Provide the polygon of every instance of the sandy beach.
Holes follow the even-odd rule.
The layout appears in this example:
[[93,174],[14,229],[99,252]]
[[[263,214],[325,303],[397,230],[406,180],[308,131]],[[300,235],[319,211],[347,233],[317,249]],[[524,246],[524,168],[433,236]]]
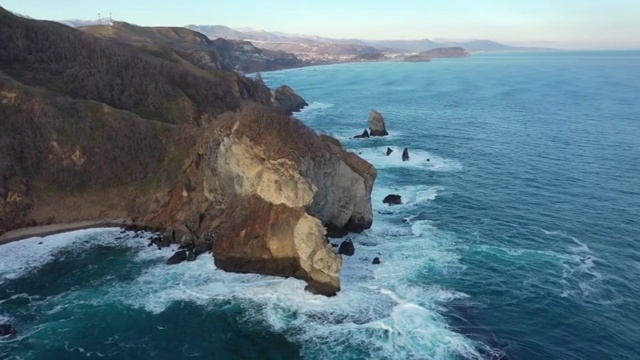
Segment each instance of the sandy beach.
[[34,237],[42,237],[72,231],[92,228],[115,227],[120,227],[128,225],[132,222],[122,219],[104,219],[106,220],[88,221],[82,221],[70,223],[55,224],[30,227],[10,231],[0,236],[0,246],[11,242]]

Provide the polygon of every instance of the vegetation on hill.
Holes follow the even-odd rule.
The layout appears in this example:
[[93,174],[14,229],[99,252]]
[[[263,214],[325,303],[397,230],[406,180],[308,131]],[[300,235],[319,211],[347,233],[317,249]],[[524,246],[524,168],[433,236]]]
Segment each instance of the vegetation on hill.
[[164,56],[141,57],[127,45],[112,43],[57,23],[20,18],[0,8],[0,67],[5,74],[26,85],[41,87],[78,99],[99,101],[119,109],[131,111],[143,117],[173,124],[201,124],[211,122],[214,117],[227,111],[239,109],[244,101],[269,103],[269,90],[261,84],[232,72],[220,71],[197,72]]

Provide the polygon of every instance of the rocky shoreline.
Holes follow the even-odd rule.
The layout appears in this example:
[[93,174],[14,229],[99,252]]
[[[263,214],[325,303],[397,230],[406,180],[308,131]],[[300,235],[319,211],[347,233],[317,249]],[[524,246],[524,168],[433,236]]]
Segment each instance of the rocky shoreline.
[[[326,234],[360,232],[372,226],[371,192],[377,175],[375,168],[360,157],[343,149],[338,139],[318,134],[290,114],[307,105],[288,85],[271,90],[259,79],[252,79],[209,60],[220,59],[214,48],[194,53],[191,45],[166,48],[177,35],[189,44],[205,40],[191,31],[166,32],[164,28],[150,30],[123,25],[124,34],[104,38],[49,22],[20,18],[0,8],[0,61],[7,65],[0,72],[0,118],[12,120],[0,123],[0,232],[4,242],[85,228],[123,225],[134,231],[152,230],[157,233],[150,243],[161,247],[176,244],[184,249],[170,263],[192,259],[210,250],[217,268],[227,271],[293,277],[306,281],[310,292],[330,296],[340,291],[341,254],[335,253]],[[149,53],[138,37],[147,36],[160,48]],[[137,36],[129,47],[122,44],[130,33]],[[41,34],[25,37],[20,44],[13,40],[19,34]],[[74,76],[96,70],[101,71],[89,78]],[[123,95],[122,83],[127,83],[131,91]],[[183,62],[175,62],[172,53],[179,54]]]

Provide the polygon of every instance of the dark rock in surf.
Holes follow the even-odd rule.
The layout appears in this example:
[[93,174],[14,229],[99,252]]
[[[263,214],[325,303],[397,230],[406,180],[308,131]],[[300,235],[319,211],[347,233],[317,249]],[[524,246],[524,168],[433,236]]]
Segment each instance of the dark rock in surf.
[[349,231],[343,228],[341,228],[333,226],[326,226],[326,236],[329,238],[341,238],[349,234]]
[[305,291],[306,291],[315,295],[331,296],[335,296],[337,294],[335,290],[335,289],[332,288],[318,282],[308,282],[308,283],[305,287]]
[[380,264],[381,262],[379,258],[380,257],[375,257],[372,262],[372,264]]
[[195,261],[197,257],[197,256],[194,252],[190,251],[188,251],[186,257],[186,261]]
[[389,156],[393,151],[392,149],[388,147],[386,151],[386,155]]
[[396,194],[389,194],[391,195],[387,195],[383,200],[383,203],[390,205],[398,205],[402,204],[401,196]]
[[187,260],[187,251],[185,250],[175,252],[167,261],[167,264],[171,265],[176,264],[178,264],[186,260]]
[[197,256],[210,251],[211,249],[212,248],[208,245],[204,243],[199,243],[194,246],[192,252]]
[[368,138],[370,137],[369,132],[365,129],[362,134],[354,136],[354,138]]
[[403,151],[402,156],[402,160],[404,161],[408,161],[410,158],[408,148],[405,148]]
[[354,255],[355,251],[355,248],[353,244],[350,240],[346,240],[348,241],[343,241],[340,245],[338,252],[340,254],[347,255],[345,256],[350,256]]
[[2,337],[14,335],[17,333],[16,329],[10,324],[0,324],[0,337]]

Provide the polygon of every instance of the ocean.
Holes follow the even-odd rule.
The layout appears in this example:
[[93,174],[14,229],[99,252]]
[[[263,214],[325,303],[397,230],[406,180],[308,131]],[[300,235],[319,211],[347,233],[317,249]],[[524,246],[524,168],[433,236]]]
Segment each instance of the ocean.
[[[374,226],[363,234],[348,235],[355,243],[356,255],[344,258],[341,293],[329,299],[305,293],[303,281],[256,275],[226,273],[216,269],[209,255],[174,267],[163,264],[174,249],[149,248],[144,237],[114,229],[92,229],[0,245],[0,322],[11,322],[19,330],[18,336],[0,339],[0,359],[182,359],[640,359],[640,112],[640,52],[558,52],[552,53],[483,54],[461,59],[438,59],[428,63],[362,63],[312,67],[261,74],[269,86],[290,85],[311,104],[297,116],[318,132],[331,134],[379,169],[373,193]],[[351,139],[366,128],[368,115],[373,108],[384,114],[390,135],[383,138]],[[390,207],[381,201],[388,194],[401,194],[404,204]],[[403,163],[400,153],[408,147],[411,159]],[[387,146],[395,151],[386,157]],[[380,265],[370,263],[379,256]]]

